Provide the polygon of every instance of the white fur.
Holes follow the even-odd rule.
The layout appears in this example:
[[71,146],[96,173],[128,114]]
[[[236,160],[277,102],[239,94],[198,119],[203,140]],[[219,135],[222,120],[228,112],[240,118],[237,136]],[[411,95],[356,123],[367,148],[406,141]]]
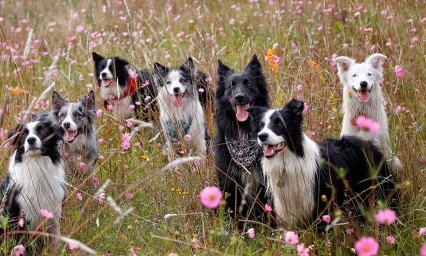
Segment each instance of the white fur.
[[76,123],[74,122],[73,117],[72,108],[72,104],[70,104],[70,106],[67,110],[66,116],[63,121],[61,125],[66,129],[64,124],[67,123],[71,124],[70,125],[68,129],[68,130],[75,131],[79,128],[78,127]]
[[43,156],[39,154],[24,154],[22,163],[16,163],[15,160],[16,151],[12,157],[10,162],[8,171],[13,183],[21,189],[18,197],[18,201],[24,213],[24,218],[29,225],[31,230],[35,230],[45,219],[41,214],[40,210],[45,209],[54,213],[54,219],[48,219],[47,224],[49,227],[48,232],[58,235],[60,234],[60,221],[62,209],[62,201],[65,196],[64,183],[65,185],[65,173],[62,164],[55,165],[48,156]]
[[36,140],[34,145],[31,147],[35,147],[37,152],[35,153],[39,153],[42,145],[42,143],[39,137],[36,135],[35,130],[34,130],[37,124],[37,122],[30,122],[32,123],[28,123],[27,127],[29,131],[29,133],[24,144],[25,153],[32,154],[35,152],[32,149],[29,153],[30,146],[27,139],[32,138]]
[[[160,112],[160,117],[162,128],[166,138],[168,147],[169,155],[173,154],[173,147],[171,139],[167,134],[166,122],[171,122],[175,123],[181,120],[187,123],[191,117],[192,119],[192,124],[187,134],[193,138],[189,141],[184,141],[194,152],[197,156],[205,157],[207,148],[206,145],[205,135],[204,112],[198,97],[198,93],[195,86],[193,86],[193,97],[186,95],[183,98],[183,104],[179,107],[175,107],[173,104],[172,97],[165,85],[158,88],[158,100]],[[176,77],[174,73],[172,77],[174,81],[170,84],[176,84]],[[178,77],[177,81],[179,81]]]
[[[344,113],[341,136],[347,135],[358,136],[366,140],[372,140],[375,144],[386,157],[387,159],[392,161],[398,169],[402,167],[398,158],[392,156],[388,128],[387,118],[383,103],[384,99],[380,85],[383,75],[382,61],[386,60],[386,56],[379,54],[373,54],[366,59],[364,63],[356,63],[353,59],[346,57],[339,57],[335,59],[338,67],[338,74],[341,82],[344,86],[343,95],[343,109]],[[381,127],[379,131],[375,133],[367,132],[352,124],[352,120],[358,117],[359,113],[365,113],[366,117],[379,123]],[[359,90],[360,81],[368,81],[368,88],[371,88],[371,95],[368,102],[361,102],[354,94],[353,89]]]
[[[110,70],[110,66],[111,66],[112,59],[107,59],[107,64],[105,68],[100,72],[99,79],[113,79],[113,75]],[[104,78],[102,75],[103,73],[107,75]]]
[[315,178],[320,157],[320,150],[317,144],[304,134],[303,139],[304,158],[299,157],[288,149],[287,147],[272,158],[263,158],[262,161],[263,172],[267,181],[268,192],[273,196],[274,209],[280,218],[288,225],[293,227],[301,223],[305,223],[311,216],[314,210],[315,204],[314,198]]
[[166,87],[169,94],[172,95],[174,94],[174,88],[179,88],[179,92],[183,94],[185,93],[187,88],[179,81],[181,77],[179,71],[173,70],[168,74],[166,81]]
[[[280,142],[284,141],[283,137],[282,136],[278,136],[267,126],[269,125],[265,125],[264,128],[257,134],[266,134],[268,135],[268,139],[266,144],[273,145],[279,144]],[[271,109],[273,110],[268,110],[264,115],[263,120],[264,124],[269,124],[271,115],[277,111],[275,110]],[[258,143],[262,146],[265,144],[258,138]]]

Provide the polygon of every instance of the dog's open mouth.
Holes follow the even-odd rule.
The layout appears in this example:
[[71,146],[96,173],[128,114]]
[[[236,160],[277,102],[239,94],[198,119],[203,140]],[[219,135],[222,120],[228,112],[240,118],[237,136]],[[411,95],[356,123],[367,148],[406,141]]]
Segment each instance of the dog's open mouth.
[[236,107],[236,117],[239,122],[243,122],[247,120],[249,116],[249,112],[247,110],[250,106],[250,104],[237,104]]
[[173,105],[176,107],[180,107],[183,103],[183,96],[185,95],[181,94],[176,94],[172,95],[172,97]]
[[72,143],[74,141],[78,134],[78,131],[76,130],[66,130],[65,135],[65,139],[67,143]]
[[286,147],[286,143],[284,141],[279,143],[275,145],[273,145],[265,144],[264,147],[263,153],[266,158],[270,158],[274,156],[281,151]]
[[113,81],[113,79],[102,79],[101,82],[102,80],[102,85],[103,87],[107,87],[110,86]]
[[357,97],[360,101],[366,103],[364,102],[368,102],[371,95],[371,89],[369,90],[363,89],[359,90],[353,89],[354,92]]

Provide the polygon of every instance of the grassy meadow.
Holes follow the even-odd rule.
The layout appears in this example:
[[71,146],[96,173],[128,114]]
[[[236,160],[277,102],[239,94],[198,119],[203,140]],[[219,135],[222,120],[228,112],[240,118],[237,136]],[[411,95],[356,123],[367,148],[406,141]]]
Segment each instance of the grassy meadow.
[[[294,97],[301,97],[309,106],[304,125],[305,131],[316,140],[339,135],[342,121],[342,91],[333,57],[345,55],[361,61],[376,51],[385,54],[383,89],[385,96],[392,148],[405,167],[398,175],[402,189],[401,209],[396,223],[389,226],[377,224],[374,220],[375,209],[367,213],[368,219],[364,224],[343,218],[330,232],[317,233],[312,229],[294,230],[299,236],[299,240],[311,249],[311,255],[355,255],[354,244],[362,236],[372,236],[380,243],[379,255],[418,255],[426,238],[417,234],[426,224],[426,116],[426,3],[422,1],[292,1],[254,0],[240,1],[222,0],[216,1],[186,0],[178,1],[158,0],[54,1],[0,0],[0,145],[0,175],[5,176],[11,152],[3,145],[9,130],[22,120],[28,111],[50,111],[51,90],[39,102],[33,103],[50,85],[64,97],[74,101],[93,88],[98,108],[104,111],[96,120],[101,157],[93,177],[79,177],[68,173],[68,195],[63,208],[61,235],[78,240],[101,255],[168,255],[172,253],[183,255],[297,255],[296,246],[284,243],[285,226],[275,229],[247,222],[245,231],[255,228],[255,238],[233,229],[233,223],[223,216],[223,204],[218,212],[204,207],[199,200],[199,192],[208,185],[217,185],[213,156],[209,155],[199,168],[192,162],[171,170],[161,171],[167,163],[163,150],[163,137],[150,142],[159,129],[144,128],[135,133],[127,150],[121,148],[122,133],[132,131],[104,109],[93,73],[92,50],[106,56],[121,56],[140,69],[152,69],[154,61],[177,67],[192,55],[198,68],[212,77],[211,87],[215,89],[217,62],[218,58],[238,72],[243,69],[254,53],[259,56],[268,80],[272,107],[280,107]],[[0,239],[0,255],[14,255],[12,250],[19,242],[6,236]],[[133,207],[133,211],[121,219],[107,199],[100,203],[99,192],[111,197],[123,211]],[[87,250],[73,249],[63,242],[59,255],[87,255]],[[214,113],[208,111],[206,118],[211,138],[215,132]],[[393,69],[398,65],[404,69],[405,75],[399,78]],[[267,61],[267,51],[278,63]],[[389,235],[395,237],[395,243],[386,242]]]

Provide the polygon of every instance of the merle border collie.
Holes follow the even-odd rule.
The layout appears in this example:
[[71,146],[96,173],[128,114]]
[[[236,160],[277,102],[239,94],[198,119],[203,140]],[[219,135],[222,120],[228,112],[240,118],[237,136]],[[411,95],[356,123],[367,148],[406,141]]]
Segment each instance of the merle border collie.
[[274,208],[278,216],[290,227],[309,224],[322,215],[339,208],[355,209],[360,206],[372,207],[371,203],[376,199],[381,200],[394,208],[398,203],[395,187],[396,182],[381,153],[371,141],[365,141],[355,136],[344,136],[338,139],[330,138],[320,142],[313,142],[302,130],[304,101],[292,100],[280,110],[255,107],[249,109],[252,120],[252,130],[257,133],[258,142],[264,149],[264,157],[262,161],[263,172],[266,177],[269,191],[273,199]]
[[[362,63],[357,63],[354,59],[343,56],[333,59],[337,63],[338,71],[338,75],[343,86],[343,107],[344,113],[341,136],[348,135],[358,136],[366,140],[372,140],[394,167],[397,170],[403,168],[398,158],[393,156],[390,143],[387,118],[384,106],[384,99],[380,83],[383,78],[383,69],[382,65],[387,56],[377,53],[371,55]],[[372,133],[365,131],[357,126],[355,120],[362,115],[379,123],[381,128],[378,132]]]
[[99,153],[98,144],[96,135],[95,122],[96,111],[95,100],[93,91],[91,91],[86,95],[80,97],[77,102],[70,102],[61,97],[57,92],[53,92],[52,97],[52,110],[51,114],[55,123],[61,124],[65,131],[65,149],[64,156],[66,169],[78,173],[81,169],[80,164],[82,161],[85,165],[83,169],[84,173],[91,174],[94,170]]
[[128,67],[129,63],[128,61],[117,56],[108,58],[102,56],[95,52],[91,52],[94,63],[94,71],[100,91],[100,95],[104,102],[105,109],[113,109],[114,116],[118,119],[122,120],[133,117],[139,118],[146,121],[154,120],[154,112],[156,112],[155,102],[156,94],[155,87],[152,80],[152,74],[147,71],[135,71]]
[[266,186],[262,172],[261,165],[262,151],[256,141],[257,135],[251,131],[247,109],[251,106],[268,107],[269,98],[266,79],[263,73],[261,64],[255,54],[242,73],[235,73],[234,70],[225,65],[219,60],[218,65],[218,78],[216,92],[216,121],[217,129],[213,146],[220,189],[225,192],[225,198],[227,206],[232,212],[232,216],[236,221],[245,219],[266,221],[266,218],[258,218],[265,212],[263,206],[267,203]]
[[[154,80],[157,87],[158,95],[157,101],[160,111],[160,121],[165,138],[166,138],[169,158],[172,159],[174,154],[181,155],[188,149],[197,155],[205,157],[207,149],[208,133],[206,127],[202,102],[207,103],[206,100],[208,92],[206,81],[206,75],[202,72],[197,71],[192,58],[188,58],[179,68],[169,68],[164,66],[159,63],[154,63]],[[191,136],[191,139],[186,139],[186,143],[182,144],[185,135]],[[184,144],[189,146],[189,149],[185,148]]]
[[[10,137],[12,146],[16,149],[10,159],[7,176],[0,185],[0,213],[8,217],[11,224],[11,229],[19,229],[18,222],[20,218],[24,218],[25,228],[31,230],[35,230],[41,227],[44,222],[48,233],[56,235],[60,235],[60,221],[62,210],[62,203],[65,197],[66,192],[65,181],[65,175],[59,147],[59,143],[63,140],[64,134],[63,128],[59,125],[54,124],[49,120],[44,121],[37,121],[18,126],[11,132]],[[41,209],[47,210],[53,213],[53,218],[49,219],[44,218],[41,214]],[[56,246],[56,238],[51,241]],[[1,234],[5,230],[0,230]]]

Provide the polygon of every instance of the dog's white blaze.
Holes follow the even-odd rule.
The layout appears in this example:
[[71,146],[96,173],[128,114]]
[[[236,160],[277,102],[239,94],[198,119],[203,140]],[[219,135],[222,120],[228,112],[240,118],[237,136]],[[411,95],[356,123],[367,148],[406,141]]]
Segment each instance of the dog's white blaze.
[[347,74],[345,79],[349,85],[353,88],[357,90],[361,90],[362,89],[360,84],[364,81],[367,82],[367,87],[363,89],[371,90],[375,82],[375,76],[377,75],[375,71],[371,66],[370,64],[364,63],[358,63],[353,65],[352,65]]
[[48,221],[48,225],[52,225],[48,232],[59,234],[59,226],[62,208],[62,201],[65,195],[65,191],[63,187],[65,183],[65,174],[62,163],[55,165],[48,156],[44,156],[38,155],[36,156],[25,154],[21,163],[15,163],[16,150],[11,159],[8,172],[13,181],[21,190],[17,199],[24,213],[25,218],[30,225],[30,229],[35,230],[44,219],[41,215],[40,211],[42,208],[54,213],[54,218]]
[[[112,59],[107,59],[107,64],[105,68],[100,72],[99,79],[113,79],[113,74],[111,72],[110,68],[112,61]],[[102,75],[102,73],[105,73],[106,75],[104,78]]]
[[[393,159],[391,164],[395,165],[395,169],[401,169],[402,166],[398,158],[392,156],[392,152],[390,143],[387,118],[384,106],[384,97],[380,85],[380,81],[383,77],[383,69],[381,64],[374,67],[372,63],[368,62],[360,63],[355,63],[355,61],[346,57],[345,58],[352,61],[352,64],[349,64],[347,72],[346,72],[340,68],[338,73],[340,80],[344,86],[343,97],[343,109],[344,113],[341,136],[347,135],[358,136],[366,140],[372,140],[375,145],[379,147],[380,151],[384,154],[387,159]],[[359,101],[352,91],[351,95],[349,90],[352,90],[353,82],[351,75],[356,73],[358,77],[368,77],[368,72],[372,72],[372,76],[370,76],[372,86],[370,99],[364,103]],[[358,126],[352,124],[352,120],[358,117],[360,113],[364,113],[366,117],[379,123],[381,128],[378,132],[372,133],[359,128]],[[369,60],[371,56],[366,59]]]
[[35,132],[35,128],[38,122],[30,122],[32,123],[28,123],[26,126],[29,131],[25,142],[24,145],[25,152],[27,153],[30,148],[28,141],[29,138],[35,138],[36,140],[35,145],[33,145],[37,148],[41,148],[42,144],[41,140],[40,139]]
[[315,178],[317,170],[317,165],[320,158],[320,150],[317,144],[304,134],[303,141],[304,158],[299,157],[286,147],[283,151],[279,152],[276,156],[268,159],[264,157],[262,161],[263,172],[266,178],[268,190],[273,197],[274,209],[280,218],[288,225],[293,227],[298,224],[305,223],[311,216],[314,210],[315,204],[314,198],[315,186]]
[[186,86],[181,83],[180,80],[182,76],[179,71],[175,70],[172,70],[167,76],[167,80],[171,82],[170,84],[166,84],[167,90],[170,95],[175,94],[174,89],[175,88],[179,88],[179,92],[182,93],[182,94],[186,92]]
[[[66,130],[69,130],[76,131],[78,128],[77,124],[74,122],[73,117],[73,113],[72,111],[74,103],[70,103],[66,113],[66,117],[64,119],[62,123],[62,127]],[[67,129],[64,124],[66,123],[69,123],[70,125],[71,126]]]
[[263,142],[258,139],[258,143],[262,146],[265,144],[272,145],[276,145],[284,141],[284,138],[281,136],[276,135],[268,126],[269,126],[271,115],[277,111],[275,110],[268,110],[264,115],[264,117],[262,118],[265,125],[263,129],[257,134],[259,134],[263,133],[268,135],[267,140]]

